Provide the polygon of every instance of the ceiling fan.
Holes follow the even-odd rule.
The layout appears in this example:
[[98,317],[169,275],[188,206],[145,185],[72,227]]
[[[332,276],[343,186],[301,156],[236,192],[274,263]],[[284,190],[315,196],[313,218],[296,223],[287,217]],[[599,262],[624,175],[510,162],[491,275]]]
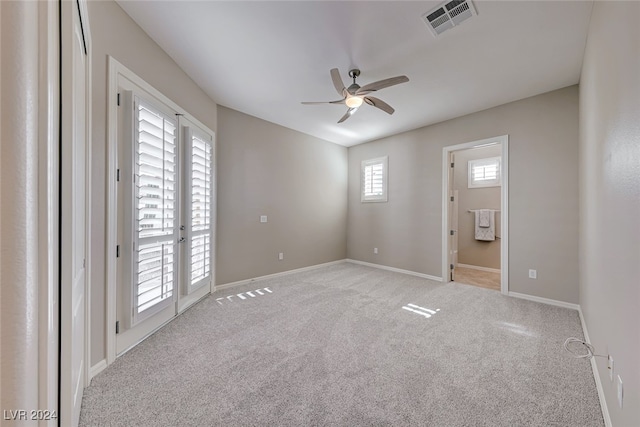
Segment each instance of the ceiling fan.
[[361,87],[356,83],[356,79],[360,74],[360,69],[353,69],[349,71],[349,76],[353,79],[353,83],[349,87],[345,87],[338,69],[335,68],[330,70],[331,77],[334,85],[339,95],[344,98],[338,100],[325,102],[301,102],[306,105],[321,104],[343,104],[347,106],[348,110],[340,119],[337,123],[342,123],[357,111],[363,102],[380,109],[389,114],[393,114],[395,110],[390,105],[375,97],[369,96],[370,93],[375,92],[381,89],[410,81],[407,76],[399,76],[385,79],[365,85]]

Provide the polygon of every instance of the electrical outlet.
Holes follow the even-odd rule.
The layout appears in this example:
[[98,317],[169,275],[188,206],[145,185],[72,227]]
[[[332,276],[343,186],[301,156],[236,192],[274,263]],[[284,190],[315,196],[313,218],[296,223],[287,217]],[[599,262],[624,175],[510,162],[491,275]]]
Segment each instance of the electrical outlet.
[[533,269],[529,269],[529,278],[532,279],[537,279],[537,270]]
[[378,254],[378,249],[376,246],[374,249],[374,254]]
[[283,260],[284,259],[284,255],[283,253],[279,253],[278,258],[279,260]]
[[620,408],[623,408],[623,385],[621,377],[618,374],[617,379],[617,391],[618,403]]
[[268,218],[267,215],[261,215],[260,218],[260,222],[263,223],[267,223]]
[[608,367],[610,379],[612,382],[614,378],[614,360],[612,356],[610,355],[608,355]]

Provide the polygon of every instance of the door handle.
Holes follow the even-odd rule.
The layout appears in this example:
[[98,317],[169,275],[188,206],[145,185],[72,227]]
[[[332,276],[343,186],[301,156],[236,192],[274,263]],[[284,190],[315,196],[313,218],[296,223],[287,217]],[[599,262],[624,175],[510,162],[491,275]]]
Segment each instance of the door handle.
[[183,237],[179,239],[178,242],[179,243],[183,243],[187,240],[185,239],[187,238]]

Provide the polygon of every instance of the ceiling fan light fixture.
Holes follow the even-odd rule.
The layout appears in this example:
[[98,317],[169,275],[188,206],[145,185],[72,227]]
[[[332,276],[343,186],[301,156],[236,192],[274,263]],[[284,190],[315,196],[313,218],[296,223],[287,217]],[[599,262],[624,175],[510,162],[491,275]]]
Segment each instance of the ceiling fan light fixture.
[[[302,104],[343,104],[347,106],[348,110],[340,119],[337,123],[342,123],[354,114],[363,103],[366,103],[381,110],[390,115],[394,113],[394,109],[389,105],[383,101],[375,97],[368,95],[372,92],[376,92],[385,88],[410,81],[407,76],[398,76],[377,81],[366,85],[362,87],[356,83],[356,79],[360,74],[360,70],[356,69],[350,70],[349,75],[353,80],[353,84],[347,88],[344,84],[337,67],[330,70],[331,78],[335,89],[342,98],[334,101],[318,102],[302,102]],[[453,2],[458,1],[468,1],[466,0],[448,0]]]
[[349,97],[345,100],[345,104],[350,108],[357,108],[361,106],[363,102],[363,98],[356,96],[351,96],[353,97]]

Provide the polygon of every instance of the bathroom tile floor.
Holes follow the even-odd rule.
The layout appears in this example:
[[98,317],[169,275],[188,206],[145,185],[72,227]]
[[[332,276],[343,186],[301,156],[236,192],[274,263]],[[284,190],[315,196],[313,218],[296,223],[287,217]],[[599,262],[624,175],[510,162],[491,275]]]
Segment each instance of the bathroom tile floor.
[[500,273],[483,271],[462,267],[457,267],[455,271],[454,278],[455,282],[465,284],[476,286],[488,289],[498,290],[499,292],[501,286]]

